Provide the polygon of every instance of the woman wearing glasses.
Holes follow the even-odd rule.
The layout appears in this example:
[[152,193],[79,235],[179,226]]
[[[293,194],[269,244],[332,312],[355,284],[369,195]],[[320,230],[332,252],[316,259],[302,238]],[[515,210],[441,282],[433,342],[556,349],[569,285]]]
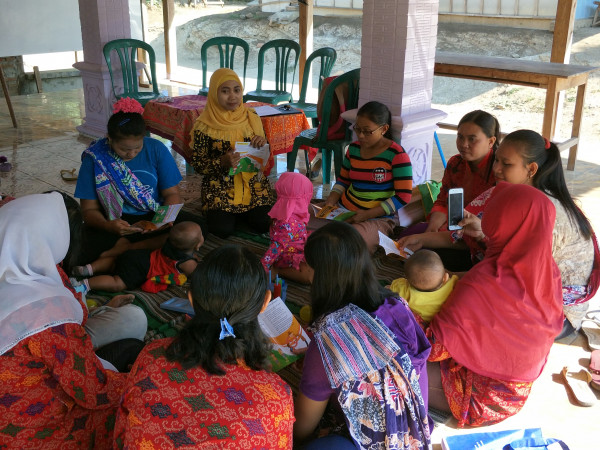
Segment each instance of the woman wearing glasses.
[[386,105],[372,100],[358,110],[354,131],[358,137],[357,141],[349,145],[343,163],[340,175],[325,203],[329,205],[340,205],[356,213],[346,221],[353,225],[365,240],[370,252],[374,252],[379,240],[378,230],[389,236],[395,224],[393,217],[396,212],[410,201],[412,190],[412,167],[409,157],[401,146],[392,140],[391,131],[391,114]]

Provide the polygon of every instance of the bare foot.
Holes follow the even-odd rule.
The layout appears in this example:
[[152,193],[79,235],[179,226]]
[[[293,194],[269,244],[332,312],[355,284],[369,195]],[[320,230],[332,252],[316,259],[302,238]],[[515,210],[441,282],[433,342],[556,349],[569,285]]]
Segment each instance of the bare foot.
[[110,307],[117,308],[125,305],[130,304],[134,301],[135,297],[135,295],[131,294],[123,294],[119,295],[116,295],[105,305]]

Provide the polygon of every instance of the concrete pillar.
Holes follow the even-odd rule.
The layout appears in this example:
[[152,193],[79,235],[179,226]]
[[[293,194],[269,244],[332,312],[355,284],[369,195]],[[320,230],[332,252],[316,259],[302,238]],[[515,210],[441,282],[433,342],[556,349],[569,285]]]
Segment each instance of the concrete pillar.
[[363,15],[361,62],[361,76],[359,102],[359,107],[368,101],[375,100],[385,104],[390,108],[393,117],[392,132],[396,141],[400,142],[409,155],[413,166],[414,185],[419,184],[430,178],[432,156],[433,134],[437,128],[436,124],[446,116],[444,112],[431,109],[438,18],[439,0],[363,0]]
[[79,6],[84,58],[82,62],[77,62],[73,66],[81,72],[85,103],[85,115],[83,124],[77,127],[81,134],[93,137],[103,137],[106,133],[106,124],[112,112],[111,106],[114,101],[110,77],[102,51],[104,44],[111,40],[131,37],[131,31],[128,0],[79,0]]

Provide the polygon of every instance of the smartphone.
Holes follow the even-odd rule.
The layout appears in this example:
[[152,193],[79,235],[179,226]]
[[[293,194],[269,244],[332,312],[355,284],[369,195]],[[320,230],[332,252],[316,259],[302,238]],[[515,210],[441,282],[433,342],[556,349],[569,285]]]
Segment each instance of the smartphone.
[[464,199],[464,193],[463,188],[453,188],[448,190],[448,230],[458,230],[463,228],[457,224],[463,219]]

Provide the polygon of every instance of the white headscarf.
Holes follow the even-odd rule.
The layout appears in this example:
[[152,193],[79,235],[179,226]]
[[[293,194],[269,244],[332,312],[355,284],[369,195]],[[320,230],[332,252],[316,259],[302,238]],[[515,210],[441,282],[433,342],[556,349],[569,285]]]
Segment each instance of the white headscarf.
[[64,287],[56,266],[65,256],[68,250],[70,236],[67,211],[62,196],[56,193],[30,195],[15,200],[0,208],[0,356],[9,350],[22,340],[47,328],[66,323],[81,323],[83,319],[83,308],[68,289]]

